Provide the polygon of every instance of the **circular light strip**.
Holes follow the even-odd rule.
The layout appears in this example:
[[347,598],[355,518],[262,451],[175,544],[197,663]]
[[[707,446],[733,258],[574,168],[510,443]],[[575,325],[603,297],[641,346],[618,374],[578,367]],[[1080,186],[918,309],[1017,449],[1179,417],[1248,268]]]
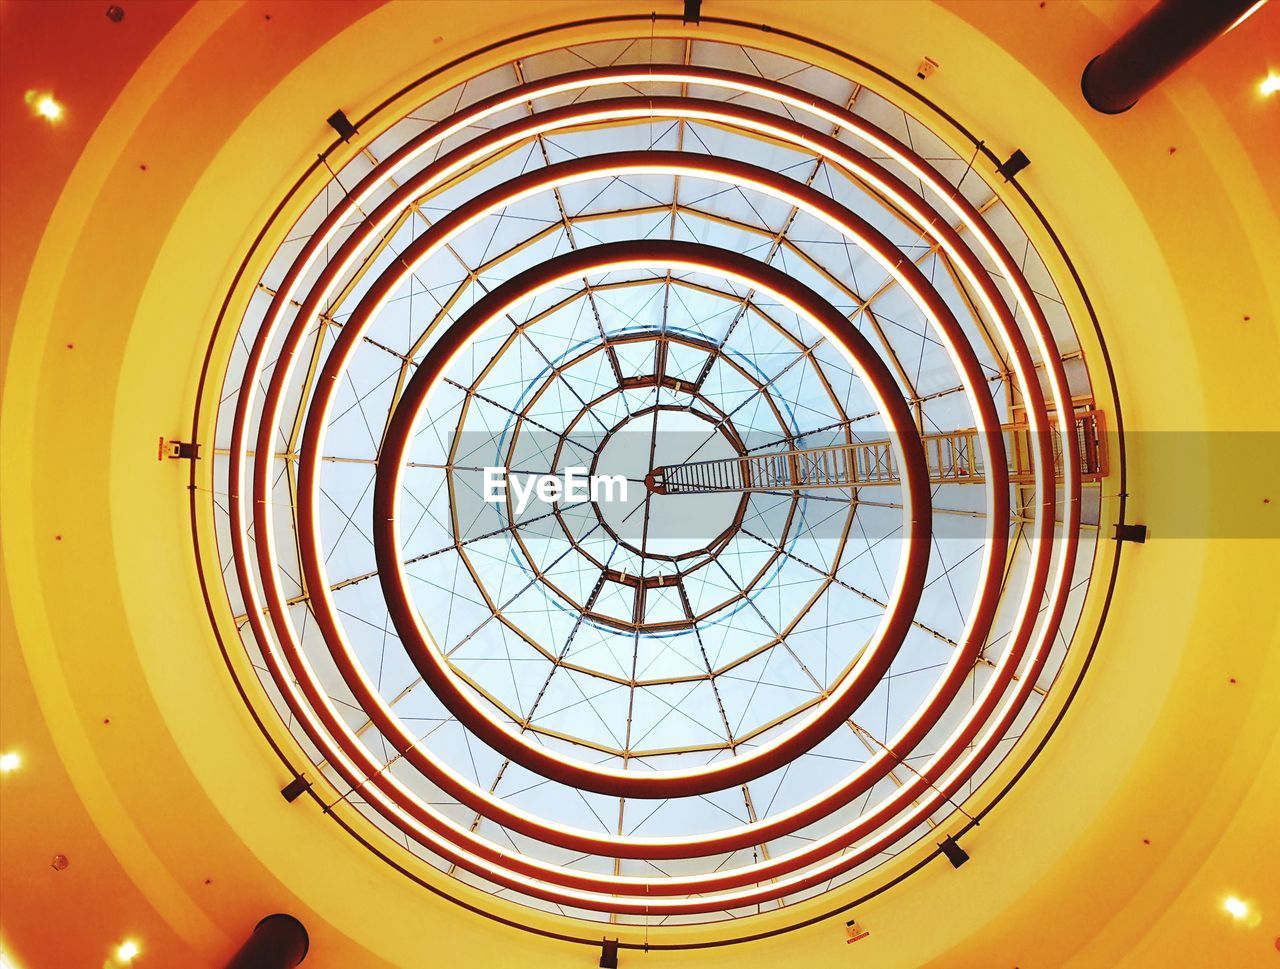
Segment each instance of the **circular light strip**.
[[[900,278],[910,275],[904,286],[924,305],[940,332],[950,336],[959,371],[969,374],[968,385],[984,431],[996,421],[990,399],[979,395],[980,373],[955,319],[915,266],[900,257],[890,243],[851,212],[784,177],[739,163],[671,153],[639,152],[624,170],[618,167],[619,158],[607,167],[596,156],[529,173],[473,200],[440,221],[401,255],[404,265],[417,265],[428,245],[442,247],[452,235],[437,234],[447,223],[451,234],[524,196],[607,172],[652,171],[703,174],[718,172],[807,208],[845,234],[860,240],[859,231],[875,242],[884,269]],[[1005,533],[998,529],[991,537],[984,563],[984,590],[969,624],[963,648],[956,651],[943,684],[933,692],[924,711],[905,734],[912,745],[925,735],[963,681],[985,637],[998,596],[997,575],[990,562],[1004,560]],[[312,521],[316,498],[315,455],[323,453],[326,400],[359,337],[362,328],[349,322],[326,360],[307,419],[298,478],[300,522]],[[561,829],[514,814],[441,767],[397,726],[390,739],[423,774],[465,804],[516,829],[569,848],[581,843]],[[303,565],[317,621],[334,651],[334,656],[353,690],[377,722],[381,719],[381,700],[362,680],[336,620],[313,529],[300,530]],[[750,832],[795,830],[790,826],[806,818],[805,823],[858,796],[893,767],[889,756],[877,756],[866,771],[855,773],[835,794],[804,805],[801,810],[744,828],[721,839],[681,839],[677,851],[697,854],[690,847],[695,842],[707,849],[739,843]],[[989,494],[997,521],[1007,518],[1007,469],[1000,434],[982,433],[994,485]],[[425,678],[432,650],[407,644]],[[273,375],[272,392],[287,375],[287,367],[278,364]],[[660,778],[623,777],[623,782],[636,781],[633,790]],[[885,753],[898,760],[904,756],[897,740]],[[687,774],[689,790],[706,782],[705,777]],[[269,503],[261,502],[258,513],[270,516]],[[534,749],[547,762],[556,760],[551,753]],[[719,768],[727,775],[736,762]],[[581,788],[594,789],[585,781],[575,781]],[[846,718],[827,714],[835,724]],[[702,788],[715,791],[724,784]],[[272,616],[287,621],[283,612]]]
[[[991,462],[993,466],[998,468],[1002,468],[1002,462]],[[321,589],[326,588],[323,583],[316,587]],[[1001,489],[997,489],[997,496],[1003,493]],[[310,453],[310,449],[305,448],[305,452]],[[330,361],[332,361],[334,357],[330,357]],[[278,373],[279,375],[280,370],[278,369]],[[305,314],[302,316],[305,317]]]
[[[848,718],[873,690],[892,661],[913,619],[927,571],[930,503],[927,468],[914,423],[885,364],[844,315],[773,267],[726,252],[716,252],[684,242],[608,243],[557,257],[495,289],[441,336],[414,373],[390,421],[380,457],[374,495],[374,542],[383,590],[399,636],[423,678],[454,716],[489,746],[534,772],[571,786],[617,796],[663,798],[707,793],[747,782],[780,767],[813,746]],[[399,479],[416,419],[456,354],[489,322],[535,291],[546,290],[539,272],[559,280],[577,275],[645,266],[645,259],[661,265],[719,274],[773,294],[833,340],[858,368],[888,424],[904,482],[904,555],[886,615],[870,646],[817,715],[783,737],[730,760],[698,768],[648,773],[606,769],[569,759],[509,731],[462,689],[458,679],[433,643],[412,601],[399,551]],[[643,170],[661,170],[663,163],[642,152],[633,158],[599,156],[525,175],[500,188],[496,201],[486,193],[470,203],[482,212],[505,206],[504,197],[523,195],[527,185],[563,184],[582,172],[623,173],[642,163]],[[453,231],[446,218],[418,238],[367,292],[342,335],[357,336],[413,267]],[[309,413],[305,441],[327,423],[327,402],[321,393]],[[315,476],[305,457],[300,468],[300,516],[307,520],[306,493]],[[307,575],[320,564],[319,550],[304,537],[303,569]],[[474,218],[466,205],[451,214],[462,224]],[[328,361],[340,361],[342,348],[336,345]],[[745,177],[751,170],[743,165],[736,174]],[[303,455],[322,452],[304,446]]]
[[[1052,349],[1047,333],[1047,329],[1037,329],[1037,338],[1041,343],[1042,350],[1047,346],[1049,352],[1042,354],[1049,363],[1050,382],[1055,394],[1055,401],[1060,418],[1064,418],[1060,422],[1065,430],[1066,424],[1065,415],[1070,414],[1069,403],[1069,398],[1065,398],[1067,402],[1066,409],[1062,406],[1065,383],[1061,373],[1061,365]],[[1038,314],[1038,308],[1031,297],[1028,289],[1005,252],[1003,260],[999,257],[1001,253],[997,252],[997,263],[1003,263],[1005,268],[1015,270],[1009,274],[1014,281],[1019,300],[1024,303],[1023,310],[1029,310],[1030,317],[1034,322]],[[1072,474],[1075,455],[1073,448],[1068,447],[1063,450],[1067,456],[1065,475],[1068,486],[1068,506],[1064,515],[1069,525],[1078,500],[1078,468],[1076,475]],[[1005,710],[1002,714],[1002,720],[1009,720],[1020,704],[1017,700],[1020,692],[1025,699],[1025,690],[1020,690],[1015,692],[1006,704]],[[975,220],[977,224],[977,233],[985,244],[994,243],[994,239],[989,234],[989,230],[985,231],[986,227],[976,217],[974,212]],[[1038,662],[1042,665],[1045,653],[1044,644],[1045,640],[1042,635],[1038,648],[1034,652],[1031,667],[1035,667]],[[1064,551],[1059,570],[1059,587],[1062,575],[1069,575],[1069,567],[1064,567],[1064,563],[1068,560],[1069,554],[1073,554],[1073,550],[1069,552]],[[1006,664],[1002,662],[1002,667],[1007,669],[1008,676],[1003,678],[1003,682],[1007,686],[1008,678],[1012,676],[1014,664]],[[1022,685],[1028,685],[1034,682],[1034,676],[1029,675],[1030,670],[1023,675]],[[1039,485],[1043,485],[1043,470],[1045,466],[1042,460],[1037,466],[1040,476]],[[1026,603],[1032,598],[1028,596],[1021,611],[1020,618],[1026,617]],[[1044,417],[1043,409],[1038,416],[1033,410],[1031,417],[1034,426],[1037,417]],[[1042,434],[1037,437],[1047,449],[1047,435]],[[984,274],[979,274],[977,280],[980,292],[982,289],[981,282],[984,278]],[[975,754],[966,759],[966,763],[972,762],[978,759],[975,750]],[[993,695],[993,703],[1000,695],[995,691],[987,691]],[[748,79],[754,87],[759,85],[758,79]],[[999,737],[999,731],[993,731],[987,737]],[[1050,535],[1052,527],[1052,519],[1050,515],[1049,522]],[[1037,520],[1042,522],[1045,517],[1042,513]],[[652,76],[652,72],[646,72],[646,79]],[[1071,528],[1067,527],[1068,537],[1072,534]],[[1043,540],[1043,528],[1040,528],[1041,536],[1039,540]],[[1045,426],[1048,420],[1042,420],[1041,426]],[[689,69],[676,69],[683,71],[687,74]],[[238,493],[233,492],[238,502]],[[1060,616],[1061,607],[1059,606],[1057,611]],[[522,100],[528,95],[522,95],[520,99]],[[993,682],[1002,679],[998,676]],[[1027,394],[1029,399],[1035,395]],[[1050,497],[1049,504],[1051,508],[1052,499]],[[952,191],[950,186],[947,186],[947,190]],[[248,596],[245,601],[252,601]],[[264,324],[264,330],[269,329]],[[1051,604],[1051,619],[1053,609]],[[810,132],[811,137],[816,133]],[[280,291],[284,293],[284,286]],[[273,319],[269,315],[269,322]],[[1040,317],[1040,323],[1044,319]],[[233,471],[233,475],[239,475]]]
[[[341,339],[349,339],[352,343],[359,338],[360,328],[349,321]],[[313,408],[309,417],[315,418],[315,427],[322,427],[324,422],[323,416],[318,416],[321,412],[321,408]],[[304,483],[301,489],[301,494],[304,499],[308,492],[305,482],[308,476],[307,468],[300,468],[301,479]],[[312,455],[320,452],[320,448],[314,446],[303,446],[304,455]],[[315,588],[325,588],[325,583],[322,578],[314,577],[309,581]],[[335,347],[333,354],[330,357],[329,363],[342,358],[342,347]],[[332,386],[333,381],[322,376],[321,387]],[[664,883],[668,887],[661,889],[649,889],[649,891],[670,890],[670,885],[675,883]],[[411,748],[405,751],[411,758],[415,751]],[[304,457],[304,464],[308,458]],[[305,511],[302,516],[307,517]],[[846,792],[850,789],[846,786]],[[857,794],[847,795],[851,797]],[[375,782],[379,780],[375,777]],[[764,827],[768,827],[767,823]]]
[[[902,282],[938,320],[936,326],[954,339],[962,339],[959,328],[947,307],[929,288],[913,264],[909,270],[891,263],[897,251],[868,225],[864,229],[860,219],[821,196],[800,196],[801,185],[764,170],[731,162],[675,155],[660,161],[664,153],[642,152],[629,157],[624,167],[622,156],[604,160],[600,155],[530,173],[474,199],[439,222],[401,254],[401,266],[414,267],[430,249],[442,247],[453,233],[523,196],[600,174],[642,171],[679,172],[702,174],[719,171],[735,178],[741,185],[756,181],[762,190],[773,191],[794,203],[814,207],[815,214],[829,218],[850,235],[863,230],[876,245],[886,269],[902,278],[913,271],[915,275]],[[317,497],[314,456],[323,453],[323,430],[326,425],[329,394],[364,326],[376,314],[359,310],[343,329],[320,374],[317,393],[307,417],[298,472],[299,522],[312,522]],[[998,573],[989,567],[992,559],[1003,562],[1005,534],[997,530],[987,548],[984,576],[985,584],[976,621],[972,621],[964,648],[955,652],[945,690],[935,690],[920,735],[926,731],[962,683],[984,638],[998,595]],[[627,792],[626,796],[669,797],[678,793],[714,791],[728,785],[725,777],[748,776],[753,766],[744,758],[699,771],[670,772],[662,775],[627,775],[623,772],[610,772],[620,776],[621,783],[606,775],[613,787],[604,789],[611,792]],[[300,529],[303,570],[309,588],[314,589],[312,604],[316,619],[330,645],[339,644],[334,654],[345,674],[350,652],[327,597],[328,584],[313,528]],[[599,782],[591,776],[591,768],[577,768],[543,748],[531,748],[540,773],[558,780],[573,776],[573,784],[588,790],[600,790]],[[1007,472],[999,435],[985,434],[988,449],[999,454],[999,461],[988,456],[988,464],[997,483],[991,498],[1000,510],[996,518],[1007,517],[1003,502],[1007,500]],[[405,644],[420,672],[438,694],[448,687],[433,681],[435,650],[411,638]],[[412,742],[406,742],[403,753],[436,783],[448,790],[454,779],[439,772],[429,752],[417,750]],[[828,707],[808,722],[820,724],[809,733],[824,736],[849,715]],[[864,653],[859,665],[844,684],[850,692],[860,684],[863,690],[875,685],[857,677],[876,658],[887,665],[887,659],[873,649]],[[846,803],[877,778],[860,772],[844,784],[840,792]],[[490,721],[491,726],[471,724],[473,732],[495,747],[501,726]],[[970,387],[978,384],[977,366],[966,343],[960,343],[955,352],[969,361]],[[990,400],[979,397],[978,412],[986,418],[982,426],[989,427],[995,416]],[[351,682],[363,706],[379,700],[359,682]],[[457,797],[485,814],[485,801],[478,801],[474,788]],[[771,766],[755,767],[755,777],[788,761],[784,753]],[[559,832],[534,822],[542,837],[553,841]],[[763,747],[752,753],[758,766],[770,751]],[[395,288],[388,284],[379,295],[385,300]],[[887,771],[891,764],[882,760],[875,765]],[[278,365],[273,383],[285,371]],[[371,301],[368,293],[361,305],[367,307]],[[735,842],[743,836],[744,829],[733,837]],[[401,629],[402,636],[412,636],[407,630]],[[860,227],[855,231],[844,220]],[[515,740],[528,747],[522,737]],[[648,790],[649,795],[633,793]],[[814,805],[809,811],[822,811]],[[685,785],[682,792],[675,784]]]

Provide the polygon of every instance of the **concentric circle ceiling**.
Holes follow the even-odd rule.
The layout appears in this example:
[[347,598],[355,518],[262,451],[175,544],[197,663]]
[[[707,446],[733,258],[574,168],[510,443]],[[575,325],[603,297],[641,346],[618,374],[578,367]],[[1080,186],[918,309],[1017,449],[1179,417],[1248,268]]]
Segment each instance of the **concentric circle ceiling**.
[[[788,56],[724,43],[650,37],[542,51],[485,71],[398,117],[371,119],[298,222],[283,233],[262,277],[232,294],[243,315],[218,393],[213,517],[230,611],[267,696],[298,742],[294,766],[366,816],[376,851],[416,858],[475,888],[570,917],[653,926],[746,917],[877,877],[881,864],[905,851],[926,852],[970,820],[968,800],[1002,760],[1030,756],[1018,741],[1050,694],[1078,636],[1092,571],[1106,440],[1068,304],[1029,236],[950,131],[932,131],[880,91]],[[613,487],[570,502],[525,487],[581,468]]]

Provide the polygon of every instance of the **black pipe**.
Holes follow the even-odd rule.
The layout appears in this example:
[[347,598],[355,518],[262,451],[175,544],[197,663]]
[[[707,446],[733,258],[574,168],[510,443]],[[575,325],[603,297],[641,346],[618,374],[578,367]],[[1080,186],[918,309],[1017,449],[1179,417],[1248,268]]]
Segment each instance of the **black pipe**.
[[1108,114],[1118,114],[1128,110],[1146,93],[1237,22],[1259,0],[1159,0],[1155,7],[1109,47],[1090,61],[1082,73],[1081,88],[1087,103],[1097,111]]
[[305,928],[299,920],[290,915],[278,913],[265,917],[257,924],[249,938],[227,965],[225,969],[293,969],[305,959],[309,946],[309,939]]

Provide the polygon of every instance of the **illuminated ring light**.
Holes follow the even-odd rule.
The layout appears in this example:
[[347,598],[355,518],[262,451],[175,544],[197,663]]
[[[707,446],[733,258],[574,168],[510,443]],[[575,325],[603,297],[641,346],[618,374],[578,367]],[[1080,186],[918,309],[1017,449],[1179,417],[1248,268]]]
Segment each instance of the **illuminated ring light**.
[[[864,654],[843,687],[848,705],[844,710],[830,704],[792,733],[801,738],[790,750],[780,749],[791,737],[742,757],[707,769],[649,775],[591,769],[589,765],[571,763],[508,733],[459,690],[420,631],[408,627],[407,593],[388,585],[383,543],[376,541],[383,567],[380,572],[392,614],[407,649],[424,679],[474,734],[518,763],[528,757],[539,774],[584,789],[629,796],[667,797],[705,793],[746,781],[783,765],[804,749],[805,739],[826,736],[856,708],[861,699],[855,691],[876,686],[863,671],[887,659],[876,647]],[[908,277],[901,282],[926,307],[939,330],[955,339],[961,335],[949,308],[929,289],[915,266],[905,267],[890,244],[858,217],[822,197],[807,197],[795,183],[755,167],[731,162],[645,152],[622,158],[588,158],[533,172],[474,199],[439,222],[400,256],[395,273],[400,276],[466,225],[524,195],[596,174],[654,170],[728,175],[802,201],[874,250],[890,272]],[[299,520],[313,522],[317,493],[314,455],[323,453],[323,430],[336,377],[366,325],[399,281],[383,276],[363,300],[327,358],[307,420],[299,472]],[[986,548],[985,581],[963,648],[955,652],[945,684],[935,691],[908,736],[922,736],[961,683],[985,633],[998,596],[998,575],[991,562],[1004,560],[1004,535],[997,531]],[[302,568],[309,588],[315,589],[316,618],[345,672],[351,656],[325,592],[329,586],[312,526],[301,529]],[[985,433],[989,468],[998,485],[990,496],[1001,518],[1007,480],[1000,434]],[[430,756],[406,738],[400,751],[439,785],[451,785],[455,779],[438,775]],[[855,798],[876,776],[855,772],[832,799],[810,807],[810,812]],[[965,343],[952,345],[975,396],[976,365]],[[975,405],[985,429],[993,422],[992,402],[977,394]],[[454,796],[484,812],[484,802],[472,791]],[[358,682],[352,684],[363,704],[376,703],[376,698]],[[744,836],[745,828],[723,840],[737,844]],[[375,512],[375,530],[385,524],[385,512]],[[538,827],[542,836],[554,839],[559,832]],[[903,615],[895,596],[889,615]],[[278,366],[272,385],[288,373]],[[882,757],[875,766],[886,770],[892,765]],[[903,755],[896,742],[890,752],[900,759]]]
[[[841,109],[780,85],[728,72],[691,68],[631,68],[563,75],[482,101],[456,118],[429,129],[368,176],[368,191],[364,183],[355,189],[347,206],[335,209],[327,229],[321,226],[280,288],[246,369],[245,389],[237,402],[230,485],[235,561],[256,638],[285,697],[304,701],[296,704],[300,722],[333,764],[353,785],[370,780],[382,788],[381,765],[367,755],[353,760],[325,739],[326,733],[341,740],[344,725],[326,716],[323,692],[318,690],[290,627],[283,596],[274,588],[276,568],[270,519],[269,460],[255,462],[255,518],[259,535],[266,536],[257,543],[259,571],[267,593],[269,615],[304,694],[299,697],[263,623],[259,596],[250,569],[241,495],[249,419],[253,409],[254,388],[270,338],[283,315],[283,310],[322,247],[358,203],[413,155],[504,106],[522,103],[542,92],[664,77],[691,83],[720,85],[769,97],[824,118],[829,116],[845,130],[873,136],[873,144],[883,151],[886,145],[901,154],[888,153],[920,179],[971,231],[1012,285],[1019,310],[1030,321],[1045,367],[1064,442],[1070,434],[1071,401],[1052,336],[1022,273],[970,204],[932,172],[927,164]],[[460,839],[475,855],[453,850],[427,837],[456,864],[487,874],[492,870],[476,859],[510,866],[509,869],[534,879],[602,891],[602,897],[586,897],[575,892],[556,892],[526,878],[496,879],[530,894],[602,912],[713,912],[783,896],[836,875],[838,868],[849,868],[880,843],[890,843],[903,826],[927,816],[926,806],[937,806],[964,783],[967,767],[981,762],[1016,716],[1047,657],[1047,645],[1064,609],[1065,583],[1069,580],[1075,551],[1075,525],[1078,523],[1079,465],[1074,447],[1064,446],[1064,529],[1055,585],[1052,588],[1042,631],[1026,654],[1050,561],[1054,502],[1048,433],[1036,433],[1037,463],[1036,553],[1020,608],[1013,644],[1005,653],[975,713],[900,794],[825,842],[828,854],[874,831],[878,820],[890,817],[914,797],[922,798],[919,808],[902,816],[902,822],[845,855],[803,874],[756,891],[667,904],[622,902],[611,894],[674,894],[710,891],[769,878],[819,857],[815,852],[796,852],[797,858],[729,873],[725,878],[626,880],[583,877],[581,873],[549,870],[510,853],[485,849],[482,839]],[[812,130],[759,111],[685,98],[625,98],[607,104],[589,103],[579,109],[555,109],[538,114],[535,125],[515,123],[498,129],[487,139],[478,139],[427,169],[436,184],[451,176],[447,164],[452,161],[455,173],[504,144],[516,144],[539,125],[564,128],[590,123],[593,108],[598,117],[605,112],[634,111],[636,117],[672,116],[676,112],[751,130],[771,138],[790,138],[856,172],[888,195],[901,188],[894,202],[914,214],[919,225],[926,227],[987,302],[1004,338],[1028,404],[1028,421],[1039,432],[1053,423],[1038,386],[1031,359],[1002,297],[995,291],[986,272],[937,213],[921,203],[895,179],[850,149]],[[728,845],[728,839],[626,839],[573,834],[555,842],[618,857],[696,857]],[[272,428],[280,408],[289,363],[300,342],[288,337],[276,368],[258,434],[259,454],[270,454]],[[743,844],[757,844],[771,833],[795,829],[790,820],[814,820],[840,803],[838,796],[793,813],[786,826],[774,818],[751,827]],[[402,731],[374,691],[368,710],[389,738],[399,737],[405,744],[401,751],[414,765],[417,749],[413,738]],[[319,282],[304,304],[294,323],[300,334],[326,298]],[[526,820],[492,799],[474,800],[520,831]],[[383,803],[387,813],[410,825],[420,819],[415,809],[406,815],[397,797]],[[989,720],[1020,664],[1026,656],[1021,677],[992,723]],[[406,184],[393,198],[402,203],[423,191],[422,181]],[[946,772],[986,724],[989,729],[948,776]],[[903,733],[918,740],[929,727],[923,718]],[[357,230],[366,238],[378,229],[376,213]],[[360,683],[360,671],[355,668],[341,670],[349,683]],[[894,764],[888,753],[875,759],[885,768]],[[327,584],[309,583],[325,600]],[[449,793],[470,804],[462,788]],[[391,781],[386,790],[408,794]],[[991,460],[987,464],[999,471],[1006,465]],[[308,500],[309,488],[300,493],[300,504]],[[966,669],[973,662],[955,664],[952,669]],[[314,453],[304,449],[304,467]],[[334,272],[326,285],[331,285],[341,273]],[[384,206],[386,212],[395,211],[395,205]],[[1007,487],[994,490],[1007,495]]]
[[[348,325],[340,342],[346,340],[346,348],[361,334],[362,328],[359,311],[356,317]],[[324,406],[322,402],[321,405],[312,410],[310,417],[315,423],[311,426],[318,429],[324,425]],[[307,461],[304,457],[304,466],[300,471],[303,484],[301,493],[304,497],[309,491],[305,483],[311,479],[312,468],[307,467]],[[326,584],[323,575],[311,575],[310,583],[317,588],[324,588]],[[330,364],[342,359],[345,347],[341,345],[336,347],[330,358]],[[317,443],[312,441],[308,446],[304,446],[304,454],[319,453],[320,449]],[[758,171],[750,172],[745,170],[739,174],[750,175],[757,179],[767,179],[766,173]],[[314,567],[314,549],[306,556],[308,568]],[[463,212],[458,217],[458,222],[475,217],[469,212]],[[417,260],[406,253],[403,259],[404,264],[410,265]],[[333,387],[333,381],[322,379],[321,387]],[[383,295],[395,287],[393,283],[383,287]],[[484,202],[491,207],[492,203],[486,199],[479,199],[477,203]],[[422,240],[434,242],[425,235]],[[367,320],[369,313],[362,318]],[[412,750],[404,751],[411,754]],[[305,505],[299,505],[305,510]],[[306,510],[302,513],[306,517]]]
[[[744,783],[782,766],[823,739],[859,707],[888,668],[909,627],[924,583],[930,539],[927,529],[930,503],[926,463],[911,416],[885,364],[845,316],[774,268],[734,254],[678,242],[610,243],[562,255],[511,280],[475,305],[437,341],[414,374],[388,426],[374,486],[374,537],[380,576],[391,615],[401,639],[427,684],[465,727],[502,754],[540,774],[572,786],[618,796],[662,798],[703,794]],[[817,715],[782,737],[745,755],[707,767],[649,773],[601,769],[580,761],[572,762],[509,731],[469,697],[433,643],[414,606],[400,554],[399,516],[400,477],[415,421],[455,355],[495,318],[532,296],[570,277],[652,264],[716,274],[765,290],[794,308],[837,343],[859,369],[887,421],[905,482],[904,515],[905,551],[890,606],[870,646]],[[454,227],[443,220],[417,240],[404,257],[369,289],[343,335],[357,335],[417,262],[449,236]],[[515,197],[528,189],[520,181],[568,180],[576,175],[662,167],[645,154],[632,158],[594,158],[533,174],[498,190]],[[308,434],[325,426],[326,403],[322,396],[309,415]],[[762,178],[764,171],[728,164],[724,173]],[[304,572],[320,563],[314,549],[304,555]],[[464,207],[452,214],[463,225],[476,217]],[[495,207],[488,197],[475,199],[480,212]],[[301,495],[312,480],[304,458]],[[341,358],[337,347],[330,359]]]
[[[805,809],[785,818],[778,818],[769,823],[737,830],[726,837],[714,839],[706,838],[688,840],[682,845],[673,845],[671,856],[706,854],[712,849],[723,850],[744,844],[748,834],[767,830],[772,834],[793,829],[798,822],[812,820],[823,812],[847,802],[864,791],[869,780],[856,773],[832,796],[817,803],[805,805]],[[318,433],[324,424],[323,389],[334,386],[334,375],[341,366],[345,354],[359,337],[361,330],[360,324],[347,326],[326,363],[326,372],[321,375],[320,388],[321,404],[309,412],[307,434]],[[300,514],[304,520],[310,517],[310,507],[307,503],[308,495],[314,502],[314,462],[307,456],[322,452],[319,442],[309,436],[303,448],[303,460],[300,469]],[[310,587],[322,590],[327,588],[327,581],[320,571],[315,546],[307,547],[308,536],[304,533],[304,566]],[[410,739],[405,737],[401,751],[434,780],[443,786],[451,781],[446,777],[439,777],[434,772],[430,757],[417,750]],[[747,165],[738,173],[745,178],[754,178],[768,183],[772,176],[757,169],[753,170]],[[885,772],[892,764],[890,756],[900,759],[901,755],[887,750],[888,755],[876,758],[875,766]],[[566,171],[588,170],[589,164],[585,161],[562,167],[555,177],[563,177]],[[472,207],[481,211],[494,205],[493,199],[480,197]],[[912,725],[918,733],[926,732],[931,721],[925,716]],[[459,212],[455,217],[456,221],[472,220],[477,216],[474,211]],[[534,829],[553,841],[557,832],[536,825]],[[440,244],[438,239],[427,235],[420,238],[425,249],[428,245]],[[955,670],[963,666],[954,661],[951,665],[952,675],[949,679],[957,688],[960,683],[953,678]],[[321,614],[318,618],[322,625],[333,624],[333,617]],[[415,257],[405,252],[403,262],[410,265],[417,261]],[[654,846],[646,844],[644,857],[653,857]],[[1002,465],[997,465],[994,474],[1003,487],[1001,473]],[[463,801],[483,811],[485,802]],[[638,156],[648,164],[658,164],[652,161],[652,154]],[[682,163],[688,166],[704,163],[696,159],[687,159]],[[561,843],[567,846],[580,847],[580,842],[567,840]],[[949,312],[943,307],[940,314],[942,320],[949,319]],[[622,855],[627,850],[616,844],[613,851]],[[935,706],[939,703],[938,696],[943,690],[937,690],[932,699]],[[505,187],[495,194],[502,195],[512,189]],[[381,779],[375,775],[373,779],[376,786],[381,784]],[[996,500],[1004,492],[1002,487],[996,491]],[[497,812],[505,821],[508,816],[505,812]],[[537,179],[530,178],[525,180],[537,185]],[[513,821],[512,826],[528,832]],[[541,178],[547,178],[546,173],[537,173]],[[458,799],[464,799],[466,794],[460,794]],[[845,217],[858,221],[846,213]],[[998,434],[993,436],[998,444]]]
[[[928,286],[917,268],[901,259],[891,244],[859,217],[787,178],[741,163],[654,152],[609,159],[589,158],[530,173],[472,200],[416,240],[400,259],[400,276],[468,224],[520,197],[593,175],[651,170],[723,175],[774,192],[813,211],[864,244],[921,304],[928,307],[930,318],[949,340],[960,371],[966,375],[995,486],[989,491],[996,521],[1006,516],[1007,473],[1001,436],[985,431],[996,423],[991,400],[978,392],[977,366],[948,307]],[[876,685],[857,673],[844,683],[845,707],[829,705],[795,732],[801,739],[787,747],[785,741],[708,769],[650,775],[602,770],[572,763],[507,732],[453,683],[435,651],[416,629],[405,627],[407,614],[396,615],[396,601],[388,589],[388,598],[407,649],[424,679],[453,712],[467,723],[474,734],[517,762],[533,763],[539,774],[582,789],[625,796],[669,797],[705,793],[756,777],[783,765],[844,721],[865,695],[854,691]],[[313,522],[317,472],[312,456],[323,452],[323,431],[336,378],[373,312],[367,296],[325,361],[316,396],[308,414],[299,473],[299,519]],[[992,534],[984,562],[985,581],[962,648],[956,652],[945,685],[935,692],[907,735],[906,747],[925,734],[959,687],[985,635],[997,602],[999,575],[990,563],[1004,561],[1004,534]],[[328,587],[313,527],[301,531],[303,569],[309,588],[315,589],[316,618],[346,673],[350,654],[327,596]],[[401,751],[440,785],[452,784],[431,769],[429,755],[418,758],[416,745],[406,738]],[[384,300],[400,280],[394,278],[377,282]],[[358,682],[351,683],[364,704],[375,700]],[[841,792],[846,802],[862,792],[854,782]],[[482,812],[474,791],[465,796],[449,791]],[[272,390],[288,375],[287,368],[277,366]],[[864,655],[858,672],[867,669],[876,656],[876,650]],[[1047,544],[1036,548],[1041,559],[1050,553]],[[259,510],[269,515],[269,502],[260,502]],[[896,742],[892,751],[900,758],[903,753]],[[876,765],[889,769],[887,759]]]
[[[381,530],[387,527],[392,507],[380,473],[375,494],[375,542],[385,594],[402,641],[425,681],[471,732],[508,757],[554,780],[586,790],[631,797],[672,797],[707,793],[750,780],[784,765],[798,753],[810,748],[851,715],[887,669],[915,606],[901,607],[921,562],[910,551],[921,548],[913,533],[889,610],[873,645],[824,708],[790,735],[736,759],[705,768],[647,774],[598,768],[568,761],[509,732],[461,690],[415,617],[398,556],[384,554],[400,542],[388,542]],[[894,264],[902,259],[889,242],[862,220],[819,196],[806,198],[792,180],[740,163],[647,152],[624,157],[593,157],[534,172],[482,195],[429,230],[403,253],[394,271],[379,279],[363,300],[326,361],[315,403],[309,411],[299,471],[299,519],[311,522],[316,493],[313,455],[323,453],[322,437],[331,392],[351,345],[409,270],[464,226],[522,196],[589,176],[652,171],[715,175],[793,195],[791,201],[811,207],[846,229],[877,255],[889,271],[906,277],[899,282],[924,306],[943,333],[955,339],[961,332],[948,307],[933,293],[916,267]],[[974,640],[983,641],[997,600],[999,575],[989,562],[1003,562],[1003,535],[996,534],[989,548]],[[303,529],[303,569],[311,589],[328,589],[313,529]],[[990,493],[998,500],[1008,487],[1001,436],[988,432],[983,435],[996,485]],[[909,415],[890,409],[886,385],[872,381],[881,414],[890,415],[890,431],[896,443],[911,425]],[[996,424],[990,400],[976,395],[981,430]],[[959,351],[961,365],[971,387],[979,381],[976,362]],[[340,638],[337,624],[318,614],[322,628]],[[911,509],[921,492],[908,471]],[[386,446],[397,440],[398,421],[393,417]],[[392,582],[388,557],[395,560]],[[410,388],[420,387],[416,373]]]

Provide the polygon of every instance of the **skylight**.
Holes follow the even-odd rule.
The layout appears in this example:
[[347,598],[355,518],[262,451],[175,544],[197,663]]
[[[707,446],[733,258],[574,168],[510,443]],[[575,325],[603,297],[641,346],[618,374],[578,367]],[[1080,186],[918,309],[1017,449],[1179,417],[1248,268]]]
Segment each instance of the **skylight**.
[[[380,828],[381,851],[404,851],[480,890],[576,918],[657,926],[745,917],[828,892],[963,826],[966,801],[1013,748],[1051,691],[1078,626],[1093,564],[1103,452],[1082,348],[1053,277],[972,147],[962,153],[880,91],[789,57],[733,44],[650,37],[543,51],[485,72],[402,115],[363,123],[370,133],[285,235],[243,306],[218,405],[213,513],[230,611],[267,694],[330,792]],[[583,473],[623,484],[597,500],[520,499],[511,485]],[[498,501],[485,487],[490,471],[508,483]]]

